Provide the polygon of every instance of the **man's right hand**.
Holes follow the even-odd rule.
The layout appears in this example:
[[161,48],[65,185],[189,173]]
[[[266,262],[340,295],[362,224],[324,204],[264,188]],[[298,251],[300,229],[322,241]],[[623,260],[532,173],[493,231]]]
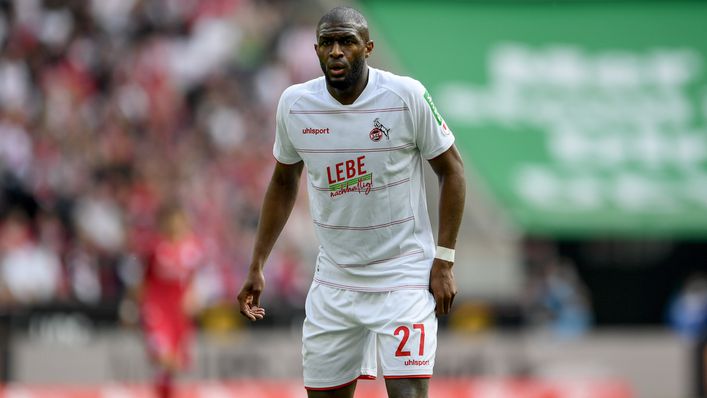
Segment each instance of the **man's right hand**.
[[265,316],[265,309],[259,306],[259,301],[260,295],[264,289],[265,281],[262,271],[255,271],[251,270],[248,274],[241,290],[237,298],[239,303],[241,314],[253,321],[261,319]]

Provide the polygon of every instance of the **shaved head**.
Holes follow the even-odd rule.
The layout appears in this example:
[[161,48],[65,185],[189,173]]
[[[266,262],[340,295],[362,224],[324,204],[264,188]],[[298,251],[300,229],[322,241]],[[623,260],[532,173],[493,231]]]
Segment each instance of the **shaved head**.
[[317,26],[314,48],[320,63],[326,81],[327,91],[342,104],[351,104],[365,88],[368,80],[368,69],[366,61],[374,47],[374,43],[369,38],[368,23],[360,12],[350,7],[336,7],[327,12],[320,20]]
[[359,11],[353,8],[344,6],[340,6],[332,9],[322,16],[317,25],[317,36],[319,36],[320,29],[324,25],[343,24],[341,23],[353,25],[359,32],[365,41],[369,41],[369,33],[367,20],[365,18]]

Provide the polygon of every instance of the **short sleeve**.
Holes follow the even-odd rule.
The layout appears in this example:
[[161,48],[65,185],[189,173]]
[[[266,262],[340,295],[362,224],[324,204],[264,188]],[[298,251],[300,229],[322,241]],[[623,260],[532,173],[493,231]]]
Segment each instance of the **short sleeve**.
[[416,82],[413,101],[414,105],[416,128],[415,134],[416,138],[416,144],[422,156],[428,160],[436,157],[443,153],[451,147],[455,140],[453,133],[449,128],[437,109],[429,93],[422,84]]
[[280,99],[276,114],[276,129],[275,140],[273,148],[273,155],[280,163],[289,164],[299,163],[302,160],[291,141],[287,129],[286,117],[288,112],[285,105],[284,94]]

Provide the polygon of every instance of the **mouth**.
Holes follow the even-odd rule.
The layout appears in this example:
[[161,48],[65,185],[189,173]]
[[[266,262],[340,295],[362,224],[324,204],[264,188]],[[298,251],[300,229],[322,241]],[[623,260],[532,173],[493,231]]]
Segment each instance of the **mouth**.
[[345,65],[341,64],[332,64],[334,65],[329,65],[328,69],[331,77],[339,77],[344,76],[346,72],[346,68]]

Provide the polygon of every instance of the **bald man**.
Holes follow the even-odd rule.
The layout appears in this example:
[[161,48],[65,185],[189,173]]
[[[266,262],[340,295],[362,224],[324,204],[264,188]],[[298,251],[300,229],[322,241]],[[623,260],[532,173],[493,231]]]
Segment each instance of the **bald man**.
[[[427,398],[429,379],[432,375],[436,350],[437,316],[448,314],[457,291],[452,269],[457,235],[463,212],[465,181],[461,157],[454,145],[454,137],[421,82],[367,66],[367,60],[374,48],[366,20],[355,8],[337,7],[325,14],[317,24],[315,49],[324,76],[289,88],[281,96],[276,115],[275,168],[264,200],[249,272],[238,298],[242,315],[254,321],[266,316],[259,299],[265,285],[263,267],[294,205],[302,169],[306,165],[311,214],[320,246],[314,277],[305,304],[306,317],[303,327],[303,355],[304,383],[309,397],[353,397],[358,378],[376,378],[379,356],[389,398]],[[423,179],[423,159],[428,161],[439,178],[440,192],[438,240],[435,244],[427,209]]]

